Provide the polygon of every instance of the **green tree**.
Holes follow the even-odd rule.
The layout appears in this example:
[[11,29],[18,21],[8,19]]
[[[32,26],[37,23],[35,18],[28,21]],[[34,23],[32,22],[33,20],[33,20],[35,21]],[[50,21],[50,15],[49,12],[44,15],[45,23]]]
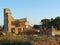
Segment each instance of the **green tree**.
[[59,30],[60,30],[60,17],[56,17],[55,19],[51,19],[51,25],[53,26]]
[[45,27],[49,27],[50,25],[50,20],[48,19],[42,19],[41,21],[43,26]]
[[55,20],[55,24],[58,30],[60,30],[60,17],[56,17]]
[[36,29],[40,29],[40,26],[38,25],[34,25],[33,28]]

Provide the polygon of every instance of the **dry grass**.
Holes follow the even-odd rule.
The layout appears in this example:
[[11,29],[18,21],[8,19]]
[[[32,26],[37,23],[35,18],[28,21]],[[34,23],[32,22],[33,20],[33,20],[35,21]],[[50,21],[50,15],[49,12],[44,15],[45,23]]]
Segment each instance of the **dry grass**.
[[60,38],[52,37],[53,36],[49,37],[45,35],[41,36],[37,36],[27,35],[16,35],[11,33],[7,33],[6,36],[0,36],[0,43],[16,43],[22,45],[60,45]]

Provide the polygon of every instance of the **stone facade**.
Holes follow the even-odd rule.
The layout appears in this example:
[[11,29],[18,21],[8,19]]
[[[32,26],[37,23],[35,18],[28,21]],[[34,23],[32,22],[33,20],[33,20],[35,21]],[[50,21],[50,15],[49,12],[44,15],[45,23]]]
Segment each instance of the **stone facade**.
[[[46,34],[51,36],[60,35],[60,30],[58,30],[55,26],[55,29],[52,25],[51,27],[45,30]],[[44,32],[43,31],[43,33],[44,33]]]
[[26,30],[31,30],[32,29],[31,26],[30,27],[28,20],[27,22],[27,18],[19,19],[14,19],[11,15],[10,9],[6,8],[4,10],[4,30],[10,32],[17,34],[21,32],[28,31]]
[[52,26],[52,34],[53,36],[58,35],[60,35],[60,30],[58,30]]

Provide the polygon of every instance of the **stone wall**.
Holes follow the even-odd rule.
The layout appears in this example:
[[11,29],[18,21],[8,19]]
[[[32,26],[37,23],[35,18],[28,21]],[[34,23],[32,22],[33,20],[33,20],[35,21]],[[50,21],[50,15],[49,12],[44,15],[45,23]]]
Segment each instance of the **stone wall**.
[[53,36],[58,35],[60,35],[60,30],[58,30],[52,26],[52,34]]
[[[20,32],[24,32],[24,30],[29,30],[33,27],[30,26],[28,20],[27,22],[27,18],[19,19],[14,19],[11,15],[10,9],[6,8],[4,10],[4,30],[9,31],[7,32],[12,32],[16,34],[18,34]],[[16,25],[20,25],[21,26],[16,26]],[[13,21],[13,25],[12,23]],[[17,22],[16,23],[16,21],[17,21]]]

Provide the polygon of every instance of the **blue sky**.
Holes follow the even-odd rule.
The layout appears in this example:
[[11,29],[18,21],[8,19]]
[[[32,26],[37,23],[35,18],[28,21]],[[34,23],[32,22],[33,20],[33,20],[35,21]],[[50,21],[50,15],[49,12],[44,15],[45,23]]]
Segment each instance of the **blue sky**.
[[3,9],[5,8],[9,8],[11,10],[12,14],[13,17],[17,19],[24,18],[26,17],[30,23],[30,25],[39,24],[41,20],[42,19],[47,18],[51,19],[49,18],[54,18],[58,16],[60,16],[60,0],[0,0],[0,25],[3,25],[4,23],[4,16]]

